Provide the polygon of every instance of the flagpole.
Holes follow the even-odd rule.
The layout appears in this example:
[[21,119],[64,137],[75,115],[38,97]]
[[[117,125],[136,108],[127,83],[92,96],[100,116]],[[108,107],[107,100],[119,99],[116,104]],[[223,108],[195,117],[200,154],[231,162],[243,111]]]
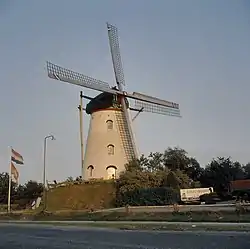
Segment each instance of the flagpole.
[[10,147],[10,154],[9,169],[9,179],[8,194],[8,213],[10,213],[11,209],[11,181],[12,183],[11,179],[12,177],[11,172],[12,174],[11,169],[11,165],[12,159],[11,161],[12,152],[11,154],[12,150],[12,147]]

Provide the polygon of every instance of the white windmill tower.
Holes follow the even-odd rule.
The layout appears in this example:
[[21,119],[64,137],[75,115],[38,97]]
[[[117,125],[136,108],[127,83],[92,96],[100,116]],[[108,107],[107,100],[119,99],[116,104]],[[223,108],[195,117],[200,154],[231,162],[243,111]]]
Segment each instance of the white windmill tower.
[[[103,92],[93,98],[93,97],[82,95],[91,101],[86,106],[86,113],[91,115],[91,116],[82,172],[83,179],[86,180],[93,178],[101,178],[105,179],[118,177],[123,170],[126,163],[138,157],[137,151],[128,110],[142,112],[149,112],[180,117],[179,105],[172,102],[163,100],[150,96],[136,92],[130,93],[123,91],[122,85],[125,85],[124,75],[122,67],[118,36],[118,32],[116,27],[107,23],[109,42],[112,59],[116,82],[116,87],[110,87],[108,83],[101,81],[47,62],[47,66],[48,76],[53,79]],[[129,103],[128,99],[134,100],[134,107]]]

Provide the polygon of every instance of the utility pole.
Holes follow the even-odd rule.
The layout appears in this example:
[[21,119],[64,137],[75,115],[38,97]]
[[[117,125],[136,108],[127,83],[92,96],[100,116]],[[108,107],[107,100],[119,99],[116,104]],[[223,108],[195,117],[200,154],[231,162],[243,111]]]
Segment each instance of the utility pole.
[[84,111],[83,106],[82,100],[83,98],[83,93],[84,92],[80,91],[80,103],[78,107],[79,111],[80,127],[80,135],[81,151],[81,169],[82,175],[83,177],[83,171],[84,173],[83,167],[84,159],[84,155],[83,138],[83,109]]

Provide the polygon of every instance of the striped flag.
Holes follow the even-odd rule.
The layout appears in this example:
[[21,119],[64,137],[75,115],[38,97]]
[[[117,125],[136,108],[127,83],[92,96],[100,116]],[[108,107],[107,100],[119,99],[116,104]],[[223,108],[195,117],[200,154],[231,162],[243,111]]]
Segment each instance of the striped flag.
[[23,158],[21,154],[12,149],[11,156],[11,161],[15,162],[17,164],[24,164],[24,162]]
[[13,163],[12,161],[11,163],[11,176],[13,176],[13,178],[14,178],[16,182],[18,182],[19,174],[18,170],[17,169]]

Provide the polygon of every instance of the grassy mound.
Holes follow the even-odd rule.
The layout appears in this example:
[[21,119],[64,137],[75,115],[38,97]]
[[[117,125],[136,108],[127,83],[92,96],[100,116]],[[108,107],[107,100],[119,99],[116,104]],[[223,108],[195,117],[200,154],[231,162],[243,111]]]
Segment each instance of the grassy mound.
[[113,182],[107,181],[101,181],[103,182],[98,182],[79,184],[76,185],[70,184],[52,189],[48,191],[47,198],[47,209],[51,211],[62,210],[94,210],[106,208],[110,208],[114,207],[115,195],[115,187]]

